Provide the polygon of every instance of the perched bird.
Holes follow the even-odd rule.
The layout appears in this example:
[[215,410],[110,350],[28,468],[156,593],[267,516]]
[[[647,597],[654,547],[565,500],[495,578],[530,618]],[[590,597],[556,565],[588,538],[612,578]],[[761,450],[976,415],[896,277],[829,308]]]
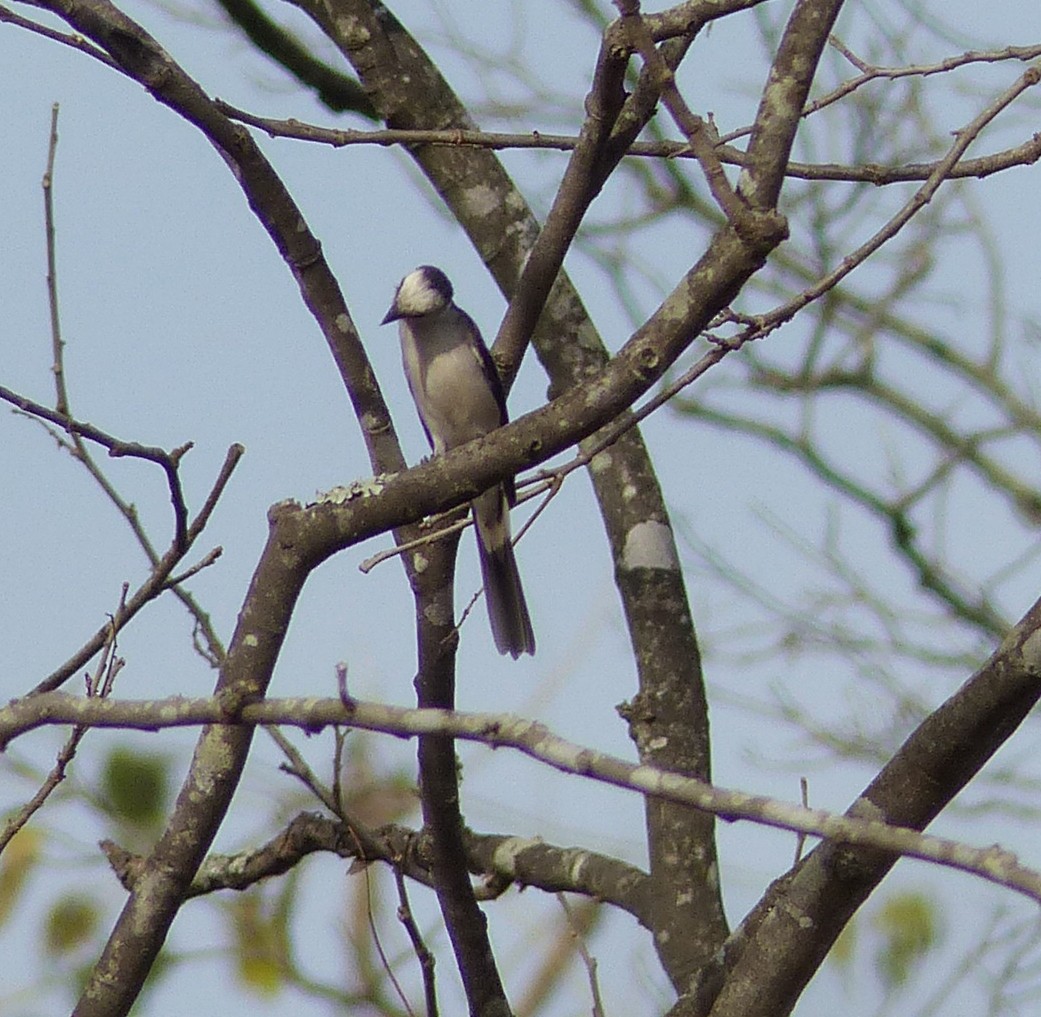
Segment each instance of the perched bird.
[[[443,272],[434,266],[420,266],[402,279],[383,324],[398,320],[404,371],[425,432],[436,455],[485,435],[508,422],[505,397],[498,371],[474,321],[453,302],[453,287]],[[517,498],[512,477],[478,496],[472,503],[483,581],[492,633],[499,652],[516,658],[522,653],[534,654],[535,641],[511,541],[509,511]]]
[[[452,301],[452,284],[442,271],[426,263],[403,278],[382,324],[397,322],[401,340],[401,355],[409,388],[435,456],[506,425],[506,398],[501,380],[475,321]],[[512,478],[480,494],[472,503],[491,631],[500,653],[514,657],[535,652],[535,639],[510,536],[510,508],[517,500]]]

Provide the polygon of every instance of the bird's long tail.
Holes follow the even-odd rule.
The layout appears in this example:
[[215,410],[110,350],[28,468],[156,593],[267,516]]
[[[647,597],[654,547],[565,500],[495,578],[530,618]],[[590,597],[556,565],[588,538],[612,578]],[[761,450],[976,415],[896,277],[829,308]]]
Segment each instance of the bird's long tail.
[[473,504],[481,569],[491,628],[496,646],[500,653],[509,654],[515,659],[522,653],[534,654],[535,639],[512,546],[509,521],[509,507],[504,489],[500,486],[485,492]]

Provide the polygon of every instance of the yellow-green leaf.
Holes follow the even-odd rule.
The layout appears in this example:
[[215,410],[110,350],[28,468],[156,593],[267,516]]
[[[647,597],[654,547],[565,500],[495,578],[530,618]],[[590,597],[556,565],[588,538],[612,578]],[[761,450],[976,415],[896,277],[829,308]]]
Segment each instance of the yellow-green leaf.
[[281,988],[283,979],[280,966],[270,958],[256,955],[245,955],[240,953],[238,957],[238,974],[243,984],[259,994],[266,996],[275,996]]
[[105,763],[103,782],[106,800],[112,813],[119,818],[138,826],[149,826],[161,818],[167,798],[168,782],[167,764],[161,757],[124,748],[116,748],[109,755]]
[[844,970],[848,970],[853,960],[857,936],[856,932],[855,921],[851,920],[844,927],[834,943],[829,956],[831,960]]
[[289,958],[285,924],[276,907],[273,915],[261,891],[253,891],[240,896],[229,906],[237,971],[244,985],[262,995],[273,995],[281,989],[284,975]]
[[32,869],[39,858],[44,837],[39,831],[31,827],[23,827],[8,843],[0,859],[0,926],[4,923],[13,910],[22,889]]
[[916,963],[937,944],[940,933],[935,907],[931,899],[921,893],[911,892],[892,896],[880,909],[874,919],[874,926],[883,938],[876,955],[877,970],[889,987],[898,987],[906,981]]
[[72,952],[80,945],[90,939],[98,925],[99,912],[95,903],[88,898],[76,895],[69,895],[58,901],[50,910],[46,918],[45,937],[46,949],[52,956]]

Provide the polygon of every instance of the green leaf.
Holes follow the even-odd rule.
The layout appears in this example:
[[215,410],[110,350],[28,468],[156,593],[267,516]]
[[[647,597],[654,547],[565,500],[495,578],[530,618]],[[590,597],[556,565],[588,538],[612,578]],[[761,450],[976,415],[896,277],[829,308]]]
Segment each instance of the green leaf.
[[281,967],[277,962],[267,957],[243,954],[239,953],[237,960],[239,978],[244,985],[259,995],[268,996],[277,995],[282,986],[283,974]]
[[844,970],[849,970],[854,957],[857,935],[855,920],[850,920],[844,927],[831,948],[829,959]]
[[889,988],[899,987],[906,982],[916,963],[937,944],[940,934],[939,923],[934,904],[930,898],[918,892],[910,892],[891,897],[873,918],[875,927],[882,937],[882,942],[876,954],[876,969]]
[[109,755],[104,766],[103,785],[106,801],[110,812],[119,819],[141,827],[152,826],[162,817],[168,796],[168,769],[166,761],[157,755],[137,752],[126,748],[116,748]]
[[90,939],[98,925],[99,909],[91,899],[77,895],[69,895],[58,901],[50,910],[47,916],[45,931],[45,941],[47,952],[52,956],[69,953]]
[[261,995],[272,996],[281,991],[289,961],[289,948],[286,924],[276,905],[272,911],[262,892],[250,892],[235,899],[228,908],[233,933],[235,962],[239,978],[246,987]]
[[39,858],[44,837],[40,832],[30,827],[23,827],[8,843],[0,859],[0,926],[4,923],[12,912],[29,875]]

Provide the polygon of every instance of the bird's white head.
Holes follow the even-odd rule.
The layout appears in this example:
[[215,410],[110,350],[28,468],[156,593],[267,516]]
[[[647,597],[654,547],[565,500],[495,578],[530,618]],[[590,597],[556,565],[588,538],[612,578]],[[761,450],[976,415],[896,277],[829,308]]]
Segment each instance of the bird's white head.
[[425,265],[417,268],[403,278],[398,287],[391,307],[383,320],[383,324],[402,318],[419,317],[439,312],[451,304],[453,295],[453,288],[446,275],[439,269],[433,266]]

